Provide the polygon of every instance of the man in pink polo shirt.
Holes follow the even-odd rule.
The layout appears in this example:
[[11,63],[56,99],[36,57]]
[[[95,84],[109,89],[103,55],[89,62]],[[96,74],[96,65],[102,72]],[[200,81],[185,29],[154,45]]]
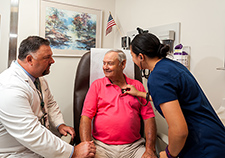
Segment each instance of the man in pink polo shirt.
[[[80,124],[80,137],[82,142],[94,139],[96,150],[95,158],[122,158],[120,157],[129,158],[156,158],[155,151],[156,130],[155,117],[151,104],[149,102],[146,106],[142,106],[139,102],[140,101],[143,105],[146,104],[146,100],[142,98],[137,98],[123,92],[124,87],[128,84],[136,87],[140,91],[145,91],[145,90],[141,82],[129,78],[123,73],[126,63],[126,56],[122,50],[110,50],[105,55],[103,62],[103,69],[105,77],[94,81],[91,85],[85,99]],[[141,117],[143,118],[146,138],[141,138],[140,132],[141,122]],[[92,120],[93,118],[93,129],[91,132]]]

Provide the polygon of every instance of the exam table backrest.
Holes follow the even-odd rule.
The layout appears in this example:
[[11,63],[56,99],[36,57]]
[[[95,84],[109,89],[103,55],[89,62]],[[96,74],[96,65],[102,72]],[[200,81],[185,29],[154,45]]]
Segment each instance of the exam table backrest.
[[[90,74],[90,52],[86,52],[82,57],[78,65],[76,74],[74,90],[74,100],[73,104],[74,108],[73,107],[74,121],[74,127],[76,134],[75,141],[74,139],[75,144],[79,144],[80,143],[79,130],[80,121],[83,104],[85,97],[90,85],[89,86]],[[142,79],[140,70],[134,63],[135,78],[141,82],[142,82]],[[144,130],[144,127],[143,122],[142,120],[141,130],[140,132],[143,137]]]

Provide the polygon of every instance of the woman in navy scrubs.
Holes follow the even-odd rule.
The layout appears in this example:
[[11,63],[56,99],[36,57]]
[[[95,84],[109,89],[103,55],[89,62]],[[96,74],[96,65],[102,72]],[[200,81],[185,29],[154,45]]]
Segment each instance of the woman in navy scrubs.
[[[165,151],[160,152],[160,158],[172,157],[189,158],[215,158],[224,157],[225,153],[225,128],[212,107],[196,80],[187,68],[178,62],[166,58],[169,50],[169,46],[161,44],[158,38],[154,35],[150,33],[143,33],[137,35],[133,40],[130,47],[133,60],[135,64],[139,66],[140,69],[149,69],[151,73],[148,79],[148,89],[153,101],[155,107],[162,116],[166,119],[169,128],[168,133],[169,143]],[[133,95],[145,97],[146,93],[137,91],[131,84],[127,87],[132,89],[126,92]]]

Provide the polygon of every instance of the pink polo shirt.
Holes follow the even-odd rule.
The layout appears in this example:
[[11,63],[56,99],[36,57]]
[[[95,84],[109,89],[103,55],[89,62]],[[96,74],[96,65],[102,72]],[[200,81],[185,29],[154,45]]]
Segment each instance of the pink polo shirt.
[[[114,145],[118,145],[132,143],[137,140],[141,138],[140,131],[140,115],[144,120],[155,116],[152,107],[150,103],[146,106],[141,106],[137,99],[131,95],[127,94],[122,94],[120,87],[116,85],[112,84],[108,78],[105,77],[100,79],[95,80],[91,85],[85,99],[82,114],[92,119],[94,116],[93,125],[92,136],[96,139],[101,141],[104,143]],[[137,90],[141,91],[145,91],[145,90],[141,82],[128,78],[125,75],[127,83],[135,86]],[[145,105],[146,101],[143,97],[138,99]]]

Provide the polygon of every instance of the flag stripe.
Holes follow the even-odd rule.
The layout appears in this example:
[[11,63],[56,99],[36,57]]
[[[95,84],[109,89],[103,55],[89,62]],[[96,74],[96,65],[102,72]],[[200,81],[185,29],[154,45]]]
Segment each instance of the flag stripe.
[[110,13],[107,23],[106,34],[106,35],[110,33],[112,30],[112,26],[116,25],[115,21],[114,20],[111,15]]
[[106,35],[110,33],[112,31],[112,27],[108,28],[106,31]]
[[117,24],[113,21],[115,20],[112,20],[107,23],[107,28],[110,27],[111,27],[115,25]]

